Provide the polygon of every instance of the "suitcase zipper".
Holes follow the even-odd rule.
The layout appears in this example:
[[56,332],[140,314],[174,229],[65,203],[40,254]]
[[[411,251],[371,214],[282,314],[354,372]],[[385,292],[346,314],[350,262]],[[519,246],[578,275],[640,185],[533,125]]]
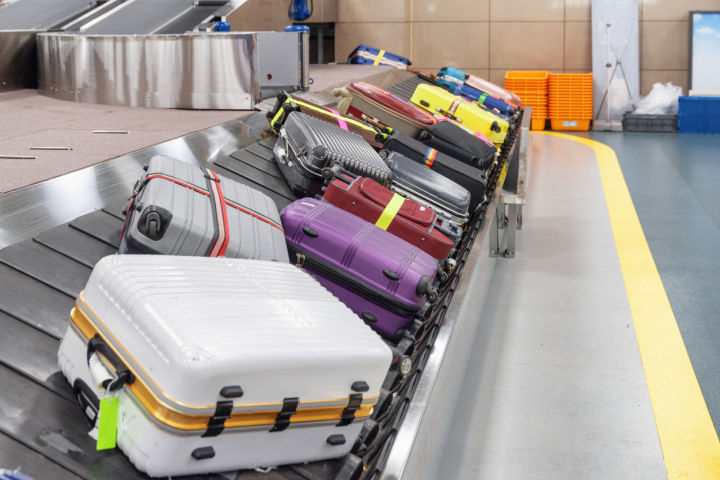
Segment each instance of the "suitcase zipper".
[[344,271],[329,265],[306,251],[291,245],[288,246],[291,259],[294,254],[297,260],[296,266],[305,268],[315,272],[343,286],[348,288],[393,312],[401,315],[408,316],[414,315],[421,309],[420,305],[410,305],[400,301],[393,297],[384,293],[379,290],[360,281],[358,279]]

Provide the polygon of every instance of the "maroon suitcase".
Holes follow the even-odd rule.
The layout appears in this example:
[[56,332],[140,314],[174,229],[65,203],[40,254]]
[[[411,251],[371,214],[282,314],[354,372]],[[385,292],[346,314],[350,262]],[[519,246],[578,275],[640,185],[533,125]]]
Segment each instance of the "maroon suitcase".
[[395,193],[369,178],[353,175],[348,172],[339,172],[329,183],[324,194],[324,200],[369,222],[401,238],[439,260],[444,260],[449,256],[454,246],[453,238],[459,238],[463,232],[460,226],[438,216],[433,209],[401,196]]

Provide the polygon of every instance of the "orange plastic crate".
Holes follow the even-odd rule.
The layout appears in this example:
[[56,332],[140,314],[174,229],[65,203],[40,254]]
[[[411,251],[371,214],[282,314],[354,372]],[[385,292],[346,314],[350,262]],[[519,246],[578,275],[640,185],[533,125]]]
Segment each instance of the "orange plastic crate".
[[529,92],[543,93],[547,91],[549,71],[507,71],[505,75],[505,88],[517,94],[522,98],[519,92]]
[[533,115],[531,119],[531,130],[536,131],[540,131],[545,129],[546,120],[548,120],[544,117],[537,117],[537,118]]
[[578,120],[564,119],[551,119],[551,129],[559,131],[589,131],[591,119]]

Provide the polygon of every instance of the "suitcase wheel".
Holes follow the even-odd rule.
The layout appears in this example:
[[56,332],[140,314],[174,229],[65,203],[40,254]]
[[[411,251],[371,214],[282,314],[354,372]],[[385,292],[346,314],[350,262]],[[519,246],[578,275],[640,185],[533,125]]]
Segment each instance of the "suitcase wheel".
[[501,129],[497,121],[494,121],[491,126],[491,130],[497,133],[501,133]]
[[437,297],[437,294],[432,287],[432,278],[428,275],[423,275],[418,282],[416,289],[416,295],[421,298],[423,295],[427,295],[429,300],[432,301],[434,300],[430,296],[434,294],[435,298]]
[[169,211],[160,207],[155,206],[150,206],[143,210],[138,222],[138,230],[144,235],[154,241],[160,240],[163,236],[172,218],[172,213]]

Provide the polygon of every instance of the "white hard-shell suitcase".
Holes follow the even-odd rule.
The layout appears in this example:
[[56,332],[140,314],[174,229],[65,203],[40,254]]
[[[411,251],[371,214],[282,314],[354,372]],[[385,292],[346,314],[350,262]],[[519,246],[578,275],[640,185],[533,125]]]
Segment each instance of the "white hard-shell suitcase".
[[155,477],[272,466],[340,457],[349,452],[378,399],[380,388],[391,362],[392,351],[363,321],[305,272],[287,263],[243,259],[141,255],[116,255],[103,258],[94,269],[71,314],[71,322],[58,351],[59,364],[89,416],[96,417],[98,398],[104,395],[118,395],[117,444],[137,468]]

